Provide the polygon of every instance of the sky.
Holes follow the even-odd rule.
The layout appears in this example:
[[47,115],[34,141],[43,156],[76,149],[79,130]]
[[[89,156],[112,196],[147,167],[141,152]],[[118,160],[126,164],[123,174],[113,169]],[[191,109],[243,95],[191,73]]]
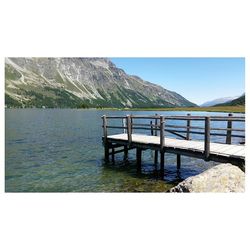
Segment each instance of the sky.
[[245,58],[110,58],[113,63],[118,67],[123,69],[127,73],[131,75],[136,75],[147,81],[158,84],[167,89],[178,93],[190,101],[199,105],[212,100],[223,97],[240,96],[245,92]]

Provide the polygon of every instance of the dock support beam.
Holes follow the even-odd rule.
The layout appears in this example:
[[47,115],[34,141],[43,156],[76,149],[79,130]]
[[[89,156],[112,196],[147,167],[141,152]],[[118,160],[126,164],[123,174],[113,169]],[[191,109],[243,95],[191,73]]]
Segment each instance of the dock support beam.
[[177,154],[177,170],[179,170],[181,165],[181,155],[179,154]]
[[137,148],[136,151],[137,167],[137,172],[140,173],[141,173],[141,164],[142,150],[139,148]]

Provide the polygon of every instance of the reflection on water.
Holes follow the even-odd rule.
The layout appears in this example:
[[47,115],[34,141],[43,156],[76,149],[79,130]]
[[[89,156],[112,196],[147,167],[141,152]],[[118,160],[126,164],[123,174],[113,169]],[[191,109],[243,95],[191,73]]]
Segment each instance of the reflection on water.
[[[149,150],[143,151],[142,164],[142,174],[136,173],[135,150],[129,151],[129,156],[128,161],[124,162],[122,153],[115,156],[115,164],[105,164],[103,160],[103,149],[101,139],[102,135],[101,122],[101,117],[103,114],[112,115],[125,115],[129,113],[125,111],[117,111],[54,109],[6,109],[5,154],[5,190],[8,192],[166,192],[173,186],[180,181],[188,177],[200,173],[217,163],[205,161],[188,157],[182,157],[182,165],[180,171],[177,173],[176,164],[176,156],[167,153],[165,156],[165,173],[164,180],[162,180],[153,162],[153,153]],[[164,115],[181,115],[186,114],[186,112],[160,112]],[[155,112],[143,111],[133,113],[147,115],[154,114]],[[193,115],[206,115],[206,112],[192,112]],[[222,115],[219,113],[209,113],[209,115]],[[243,124],[236,124],[237,128],[243,126]]]

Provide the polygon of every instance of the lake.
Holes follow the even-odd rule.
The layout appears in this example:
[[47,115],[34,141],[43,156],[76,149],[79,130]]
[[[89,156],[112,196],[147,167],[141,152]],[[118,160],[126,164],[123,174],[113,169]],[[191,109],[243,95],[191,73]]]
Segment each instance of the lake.
[[[152,152],[148,151],[143,152],[142,165],[142,174],[137,174],[136,169],[135,154],[134,150],[129,152],[129,157],[127,162],[123,162],[123,154],[117,154],[115,157],[115,164],[104,164],[104,152],[102,144],[102,115],[125,115],[129,114],[152,115],[156,113],[164,115],[185,115],[190,112],[193,115],[227,115],[226,113],[169,111],[164,112],[146,111],[118,111],[96,110],[60,109],[5,109],[5,191],[8,192],[165,192],[182,180],[190,176],[195,175],[217,164],[214,162],[204,162],[203,160],[186,157],[182,157],[182,164],[179,174],[176,169],[176,156],[166,153],[165,160],[165,173],[164,180],[160,179],[158,172],[153,164],[153,156]],[[235,123],[234,127],[242,128],[245,125],[241,123]],[[214,140],[222,141],[222,138],[215,138]]]

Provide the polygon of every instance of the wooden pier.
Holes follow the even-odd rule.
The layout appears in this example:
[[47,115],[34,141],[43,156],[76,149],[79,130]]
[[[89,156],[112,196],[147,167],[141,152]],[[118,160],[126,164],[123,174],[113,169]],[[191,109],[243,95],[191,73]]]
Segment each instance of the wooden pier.
[[[136,149],[137,170],[141,173],[142,151],[149,149],[154,151],[154,163],[158,165],[158,154],[160,154],[160,171],[164,176],[164,158],[165,153],[172,153],[177,155],[177,169],[181,168],[181,155],[203,159],[206,161],[228,162],[244,168],[245,162],[245,129],[236,128],[232,127],[235,122],[245,122],[245,117],[228,115],[229,116],[192,116],[189,114],[186,116],[141,116],[137,115],[117,116],[102,116],[103,122],[103,142],[106,162],[108,162],[111,154],[113,163],[115,159],[115,154],[124,152],[124,159],[127,159],[129,150]],[[224,143],[220,142],[213,142],[213,137],[225,137]],[[186,125],[168,124],[169,121],[181,121]],[[232,138],[240,138],[241,142],[237,144],[232,144]],[[203,137],[201,140],[192,139],[192,133]],[[225,127],[219,127],[213,125],[220,122],[224,122]],[[122,133],[107,133],[111,130],[122,130]],[[203,125],[192,125],[198,122]],[[112,120],[117,122],[114,124],[110,124]],[[173,136],[168,136],[168,134]]]

